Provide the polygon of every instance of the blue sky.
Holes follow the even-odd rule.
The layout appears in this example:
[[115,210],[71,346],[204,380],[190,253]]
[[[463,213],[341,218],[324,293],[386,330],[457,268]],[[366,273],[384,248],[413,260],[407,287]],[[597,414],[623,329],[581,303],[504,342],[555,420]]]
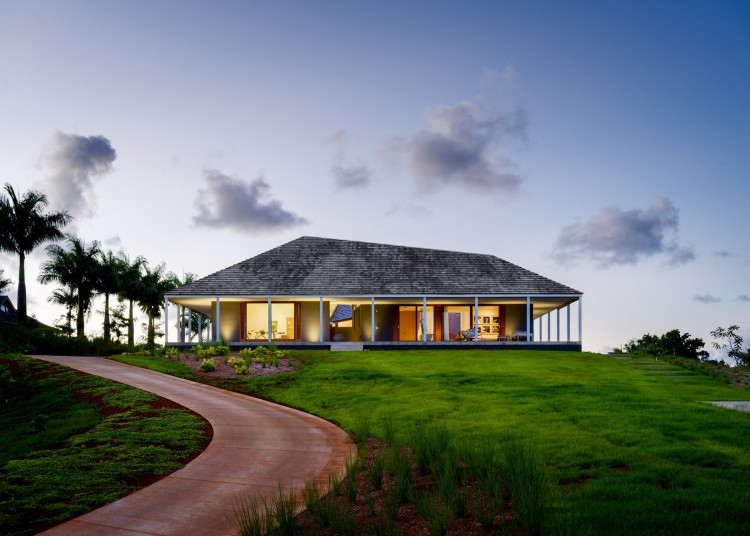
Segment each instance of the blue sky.
[[[74,232],[170,268],[205,275],[304,234],[495,254],[584,292],[584,348],[597,351],[644,334],[677,328],[708,340],[711,328],[737,323],[750,336],[750,240],[747,233],[748,175],[750,168],[750,7],[744,2],[465,2],[20,2],[0,0],[0,182],[46,191],[53,204],[75,215]],[[51,323],[61,312],[45,303],[52,288],[34,284],[43,249],[32,256],[28,269],[30,312]],[[17,260],[2,253],[0,267],[16,281]],[[88,329],[102,329],[94,316]]]

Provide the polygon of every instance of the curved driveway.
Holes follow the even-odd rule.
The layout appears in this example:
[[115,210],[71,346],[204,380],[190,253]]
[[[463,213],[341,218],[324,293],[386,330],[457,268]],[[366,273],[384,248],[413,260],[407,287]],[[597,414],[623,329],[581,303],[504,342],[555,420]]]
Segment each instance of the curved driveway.
[[327,421],[305,413],[251,397],[105,359],[90,357],[34,356],[39,359],[56,363],[142,389],[172,400],[205,417],[213,428],[213,438],[207,449],[185,467],[149,486],[117,501],[50,529],[43,535],[212,535],[233,534],[233,510],[237,496],[253,494],[269,498],[276,492],[280,483],[287,489],[300,491],[306,478],[313,474],[326,489],[330,473],[342,475],[347,459],[356,453],[356,447],[345,432]]

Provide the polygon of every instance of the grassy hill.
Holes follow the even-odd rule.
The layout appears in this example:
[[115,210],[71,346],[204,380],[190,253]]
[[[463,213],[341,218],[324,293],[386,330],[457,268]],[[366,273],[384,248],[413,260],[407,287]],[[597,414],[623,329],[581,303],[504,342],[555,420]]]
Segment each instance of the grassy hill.
[[345,353],[299,352],[303,365],[292,374],[230,381],[231,388],[251,392],[323,416],[352,431],[370,425],[374,436],[382,436],[382,424],[390,419],[404,440],[413,427],[430,420],[444,422],[460,446],[492,442],[502,447],[515,441],[533,445],[549,468],[560,492],[561,507],[574,517],[577,534],[750,534],[750,415],[708,405],[708,400],[750,400],[750,389],[729,386],[707,376],[656,360],[577,353],[479,350],[475,351],[396,351]]

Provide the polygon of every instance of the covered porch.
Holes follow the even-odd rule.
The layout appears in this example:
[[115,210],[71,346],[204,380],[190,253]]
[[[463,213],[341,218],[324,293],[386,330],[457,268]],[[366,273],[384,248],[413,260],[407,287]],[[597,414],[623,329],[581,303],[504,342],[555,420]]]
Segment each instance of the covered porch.
[[165,345],[186,346],[201,342],[222,340],[234,348],[270,344],[287,347],[327,349],[344,343],[360,343],[363,349],[428,348],[508,348],[531,347],[539,349],[561,349],[580,350],[582,345],[582,295],[490,295],[355,296],[165,296],[165,326],[177,329],[165,329]]

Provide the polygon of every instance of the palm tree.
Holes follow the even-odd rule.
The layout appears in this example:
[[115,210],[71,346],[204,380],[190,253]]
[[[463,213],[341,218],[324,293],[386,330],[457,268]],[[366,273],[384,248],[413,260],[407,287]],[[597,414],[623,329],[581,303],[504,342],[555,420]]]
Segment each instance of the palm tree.
[[71,286],[76,289],[78,297],[77,306],[76,333],[78,337],[84,337],[84,318],[90,307],[92,299],[98,287],[100,269],[98,259],[101,253],[99,242],[94,240],[87,248],[84,241],[69,234],[66,241],[69,249],[53,244],[45,248],[50,258],[41,265],[42,271],[38,279],[42,283],[55,282]]
[[177,287],[177,278],[172,272],[165,272],[165,268],[164,264],[160,264],[152,269],[144,264],[144,273],[142,280],[144,287],[138,301],[141,309],[148,315],[147,344],[150,348],[154,346],[155,332],[155,319],[160,318],[164,300],[164,294],[169,291]]
[[56,326],[61,328],[64,333],[69,336],[73,334],[73,329],[71,326],[73,314],[73,310],[78,306],[78,296],[76,290],[71,286],[67,285],[57,289],[52,293],[48,299],[48,301],[54,304],[63,306],[66,310],[64,317],[66,323]]
[[103,335],[106,341],[111,341],[110,331],[111,327],[110,316],[110,308],[109,299],[111,295],[119,292],[120,286],[121,275],[124,270],[124,260],[109,251],[107,253],[101,252],[99,260],[100,271],[98,281],[97,289],[105,298],[104,312]]
[[25,258],[36,247],[45,242],[62,239],[64,235],[60,229],[69,223],[72,218],[66,211],[46,213],[42,212],[48,203],[46,196],[39,192],[32,190],[23,193],[20,199],[11,185],[6,182],[4,189],[8,196],[0,195],[0,250],[19,255],[19,269],[17,303],[18,323],[25,323],[27,318],[27,312],[25,274]]
[[4,277],[4,270],[0,268],[0,294],[4,293],[11,283],[11,280]]
[[144,287],[142,280],[142,267],[146,264],[146,260],[142,257],[138,257],[131,263],[127,255],[121,252],[120,256],[122,260],[122,270],[120,274],[120,287],[118,295],[121,300],[127,300],[129,303],[129,310],[127,332],[127,342],[129,346],[134,346],[134,302],[138,300],[143,291]]

